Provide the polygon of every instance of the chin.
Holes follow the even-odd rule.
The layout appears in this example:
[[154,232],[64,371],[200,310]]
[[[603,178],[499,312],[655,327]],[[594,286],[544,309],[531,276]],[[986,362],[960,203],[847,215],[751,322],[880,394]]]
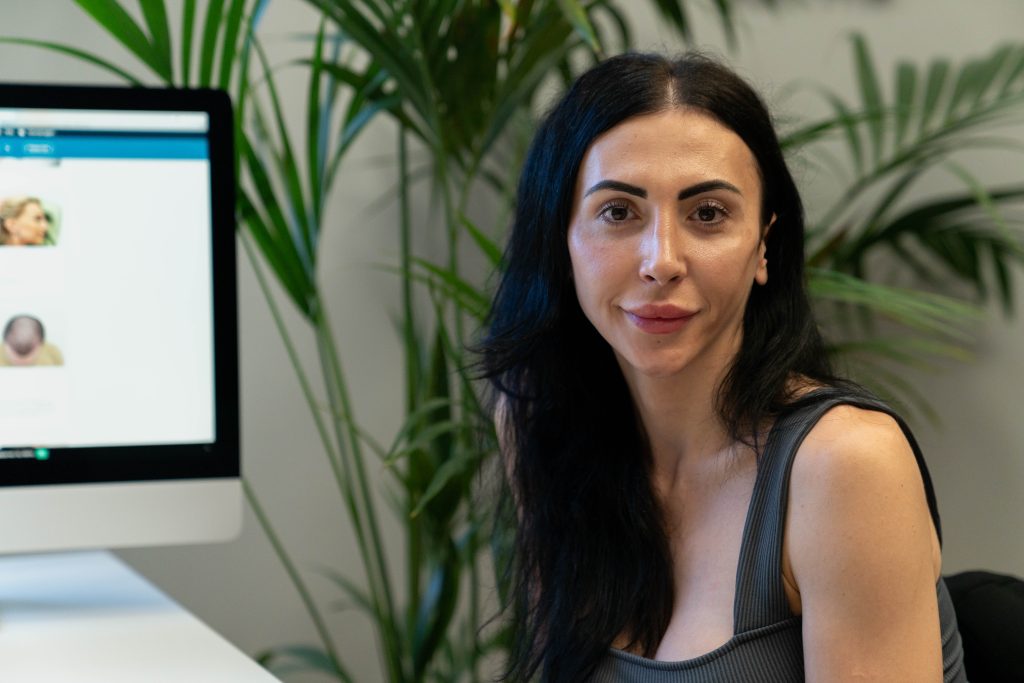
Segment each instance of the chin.
[[646,352],[642,353],[625,355],[617,354],[620,366],[625,372],[654,379],[661,379],[673,377],[687,368],[693,360],[689,355],[672,354],[672,356],[655,354]]

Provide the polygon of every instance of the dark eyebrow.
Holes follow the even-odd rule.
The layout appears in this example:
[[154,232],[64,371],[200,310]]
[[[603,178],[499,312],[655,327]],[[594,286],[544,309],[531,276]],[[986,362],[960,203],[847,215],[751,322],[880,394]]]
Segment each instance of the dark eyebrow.
[[588,196],[593,193],[600,190],[607,189],[617,190],[643,198],[646,198],[647,192],[645,189],[619,181],[613,180],[602,180],[591,187],[585,192],[584,197]]
[[[715,190],[726,190],[742,196],[742,192],[734,185],[724,180],[710,180],[682,189],[676,198],[681,201],[696,195]],[[608,189],[617,190],[643,198],[648,197],[645,189],[615,180],[608,179],[600,181],[589,188],[585,193],[585,197],[600,190]]]
[[724,180],[710,180],[691,186],[680,191],[678,195],[677,199],[681,201],[693,196],[714,190],[726,190],[742,196],[742,192],[734,185]]

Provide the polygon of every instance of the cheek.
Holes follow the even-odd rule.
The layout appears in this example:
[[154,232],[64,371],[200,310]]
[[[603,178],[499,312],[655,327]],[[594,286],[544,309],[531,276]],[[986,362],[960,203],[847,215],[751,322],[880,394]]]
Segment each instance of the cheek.
[[615,273],[617,268],[614,250],[590,240],[570,238],[569,249],[573,280],[576,286],[577,294],[581,301],[585,298],[591,299],[601,291]]

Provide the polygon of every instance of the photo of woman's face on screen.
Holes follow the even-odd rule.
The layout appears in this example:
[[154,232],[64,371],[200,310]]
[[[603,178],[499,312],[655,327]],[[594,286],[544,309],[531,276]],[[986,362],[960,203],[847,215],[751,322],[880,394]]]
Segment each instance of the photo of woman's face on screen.
[[51,246],[56,245],[59,232],[59,212],[52,205],[40,198],[33,196],[11,196],[0,198],[0,247],[9,246]]

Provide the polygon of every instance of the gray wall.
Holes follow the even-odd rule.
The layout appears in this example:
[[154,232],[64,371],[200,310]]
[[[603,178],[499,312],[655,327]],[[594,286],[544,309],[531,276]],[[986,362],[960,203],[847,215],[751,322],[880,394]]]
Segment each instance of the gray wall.
[[[946,530],[945,571],[984,567],[1024,575],[1024,555],[1017,502],[1024,487],[1024,422],[1020,418],[1024,321],[1005,322],[994,314],[980,331],[977,362],[913,378],[923,393],[932,398],[943,422],[940,430],[920,420],[914,424],[935,478]],[[849,90],[853,74],[846,35],[854,29],[866,33],[885,74],[898,57],[920,62],[940,54],[954,59],[987,52],[997,42],[1020,38],[1024,7],[1018,0],[980,0],[968,3],[925,0],[791,2],[785,11],[767,12],[753,2],[741,2],[741,48],[728,58],[784,115],[805,116],[814,105],[780,97],[781,86],[802,77]],[[244,467],[323,605],[339,597],[316,570],[325,565],[359,577],[359,562],[299,389],[249,265],[243,258],[240,273],[241,372]],[[393,148],[394,130],[382,121],[354,150],[332,204],[332,222],[323,240],[321,280],[330,298],[359,415],[371,432],[386,440],[398,424],[401,389],[400,355],[390,319],[398,304],[395,278],[373,266],[395,258],[394,207],[374,208],[371,202],[392,192],[393,165],[380,154]],[[171,595],[248,653],[278,643],[314,642],[314,634],[285,575],[251,516],[240,539],[224,545],[127,550],[120,554]],[[72,3],[44,0],[6,13],[2,34],[70,41],[127,64],[134,64]],[[28,48],[0,46],[1,79],[23,81],[110,82],[103,73],[68,59]],[[275,61],[303,52],[293,35],[315,29],[315,15],[299,0],[273,0],[262,27]],[[369,624],[350,612],[333,612],[330,619],[343,652],[358,680],[378,680]],[[637,10],[641,48],[677,50],[678,46],[648,13]],[[1020,157],[1012,163],[991,161],[991,179],[1020,182]],[[828,191],[826,185],[807,170],[798,173],[813,214],[816,196]],[[697,31],[718,54],[726,54],[714,22],[703,17]],[[308,359],[313,360],[313,345],[300,320],[289,312],[286,317]],[[298,76],[287,86],[295,117],[300,116],[303,84]],[[398,551],[398,528],[385,529]]]

